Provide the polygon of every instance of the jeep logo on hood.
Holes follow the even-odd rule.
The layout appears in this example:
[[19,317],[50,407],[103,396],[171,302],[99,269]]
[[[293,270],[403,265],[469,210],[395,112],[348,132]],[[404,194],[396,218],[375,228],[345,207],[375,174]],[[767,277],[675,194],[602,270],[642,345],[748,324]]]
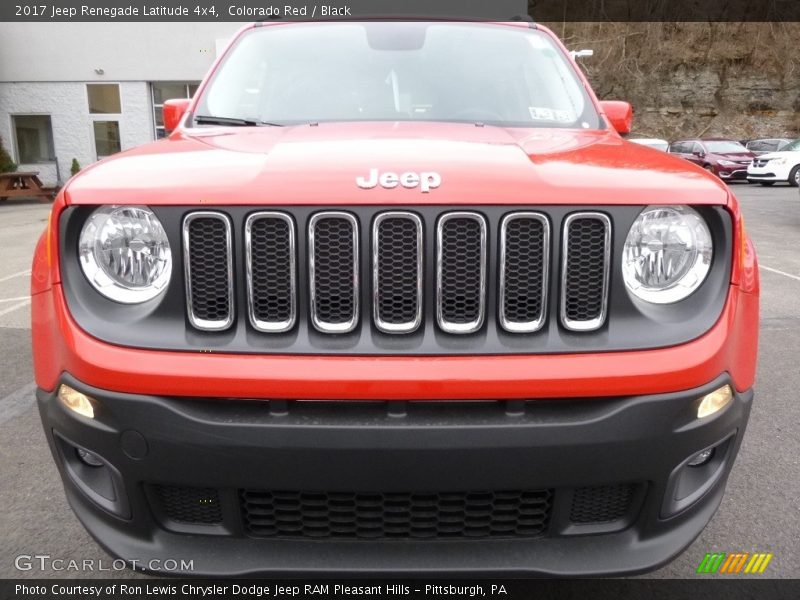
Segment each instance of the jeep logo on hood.
[[435,172],[405,172],[401,174],[390,172],[379,173],[378,169],[372,168],[366,177],[362,176],[356,177],[357,186],[363,189],[371,189],[379,185],[384,188],[389,189],[395,188],[399,185],[405,188],[412,189],[418,187],[422,193],[428,193],[430,190],[438,188],[442,183],[442,179],[439,173]]

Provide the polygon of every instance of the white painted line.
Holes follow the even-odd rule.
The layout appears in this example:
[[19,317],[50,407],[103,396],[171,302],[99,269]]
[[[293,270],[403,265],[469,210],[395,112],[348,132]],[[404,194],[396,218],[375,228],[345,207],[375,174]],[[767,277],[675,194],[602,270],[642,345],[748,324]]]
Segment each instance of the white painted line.
[[800,276],[795,275],[776,269],[761,265],[760,264],[760,269],[761,269],[777,274],[799,281],[800,281]]
[[29,269],[24,271],[23,271],[9,275],[0,278],[0,282],[2,282],[18,277],[29,275],[31,274],[31,270]]
[[20,302],[2,310],[0,310],[0,316],[7,314],[24,307],[30,304],[31,301],[30,298],[26,298],[24,301]]
[[29,296],[21,296],[23,297],[7,298],[0,298],[0,303],[7,302],[11,302],[24,300],[29,299]]
[[29,383],[8,395],[0,400],[0,423],[4,423],[12,418],[25,412],[34,403],[35,397],[36,383]]

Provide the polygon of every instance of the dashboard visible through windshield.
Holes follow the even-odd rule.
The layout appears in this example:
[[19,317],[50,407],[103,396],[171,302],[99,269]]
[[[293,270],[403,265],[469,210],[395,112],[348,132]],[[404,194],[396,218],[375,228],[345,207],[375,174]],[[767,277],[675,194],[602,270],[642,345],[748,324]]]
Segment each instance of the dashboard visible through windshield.
[[260,26],[246,32],[230,50],[204,92],[195,111],[196,124],[281,125],[333,121],[440,121],[473,122],[516,127],[601,128],[601,120],[566,55],[542,32],[503,25],[439,22],[350,22]]

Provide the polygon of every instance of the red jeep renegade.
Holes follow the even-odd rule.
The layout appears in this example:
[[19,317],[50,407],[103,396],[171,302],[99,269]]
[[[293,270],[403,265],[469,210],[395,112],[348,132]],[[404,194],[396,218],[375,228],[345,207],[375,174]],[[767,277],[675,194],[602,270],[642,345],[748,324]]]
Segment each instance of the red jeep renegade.
[[190,101],[170,101],[164,109],[169,138],[119,154],[82,171],[60,191],[33,264],[33,335],[39,410],[71,507],[106,551],[144,568],[158,560],[192,558],[193,574],[352,573],[464,573],[590,575],[648,571],[670,560],[694,540],[716,511],[745,430],[753,394],[759,311],[757,263],[735,198],[721,181],[686,161],[620,139],[630,129],[630,104],[598,101],[580,70],[550,30],[530,23],[372,22],[258,23],[241,30]]

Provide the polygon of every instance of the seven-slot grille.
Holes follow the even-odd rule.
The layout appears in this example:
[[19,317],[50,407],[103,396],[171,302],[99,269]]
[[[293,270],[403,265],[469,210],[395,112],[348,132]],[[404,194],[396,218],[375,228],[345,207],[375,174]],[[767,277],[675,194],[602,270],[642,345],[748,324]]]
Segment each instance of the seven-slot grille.
[[[485,217],[477,212],[456,211],[441,213],[435,222],[433,257],[425,257],[425,223],[418,214],[408,211],[382,211],[375,216],[370,229],[362,234],[370,243],[372,319],[377,330],[387,334],[404,334],[418,330],[424,315],[426,269],[432,269],[434,318],[441,331],[462,335],[480,331],[486,320],[491,268],[499,273],[497,325],[510,334],[533,333],[547,321],[552,248],[550,219],[542,213],[519,211],[506,214],[497,227],[497,264],[489,265],[490,231]],[[251,327],[261,332],[275,334],[291,330],[303,313],[297,298],[307,290],[311,326],[326,334],[348,333],[358,327],[360,319],[361,280],[360,223],[354,214],[342,211],[325,211],[312,214],[305,225],[281,210],[250,213],[244,224],[244,251],[247,305]],[[605,214],[597,212],[569,213],[561,225],[560,313],[560,324],[571,331],[590,331],[600,328],[606,321],[611,243],[611,222]],[[234,323],[233,233],[230,219],[221,212],[199,211],[188,214],[183,225],[187,304],[190,323],[199,330],[222,331]],[[298,228],[306,230],[305,271],[297,261],[301,253],[296,241]]]

